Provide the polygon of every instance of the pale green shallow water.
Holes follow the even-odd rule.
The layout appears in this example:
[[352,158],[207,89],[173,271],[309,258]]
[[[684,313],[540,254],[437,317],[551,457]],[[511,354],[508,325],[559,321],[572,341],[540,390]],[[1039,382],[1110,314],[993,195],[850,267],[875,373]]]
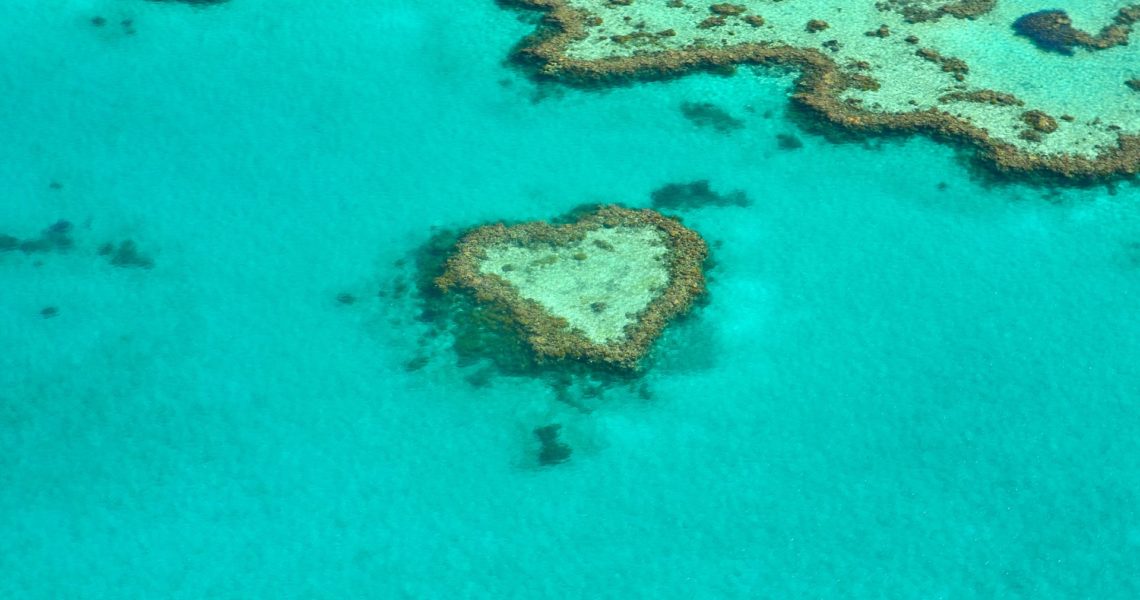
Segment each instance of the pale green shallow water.
[[[1134,598],[1140,596],[1140,319],[1140,191],[1135,186],[1055,191],[974,182],[949,148],[921,139],[871,146],[833,145],[799,131],[784,116],[788,78],[698,77],[595,93],[556,90],[535,104],[533,87],[501,61],[530,26],[488,0],[447,7],[403,0],[322,2],[239,0],[206,10],[151,2],[55,0],[4,7],[0,26],[8,55],[0,64],[0,232],[28,239],[61,217],[73,223],[76,247],[70,252],[0,257],[0,598],[368,597],[451,598]],[[718,191],[744,190],[753,205],[684,211],[685,222],[715,244],[710,305],[665,334],[646,382],[652,400],[615,388],[586,415],[566,405],[541,381],[501,377],[481,389],[464,380],[478,367],[458,367],[444,340],[432,343],[425,368],[406,371],[423,329],[406,298],[375,296],[407,271],[392,265],[426,240],[432,227],[556,216],[585,201],[646,205],[661,185],[708,178]],[[729,136],[692,125],[677,108],[682,101],[713,101],[745,122]],[[558,421],[574,456],[564,465],[536,469],[533,427]],[[95,252],[102,242],[128,238],[156,262],[153,269],[117,268]],[[805,147],[779,151],[775,134],[797,133]],[[334,300],[343,291],[361,298],[349,307]]]

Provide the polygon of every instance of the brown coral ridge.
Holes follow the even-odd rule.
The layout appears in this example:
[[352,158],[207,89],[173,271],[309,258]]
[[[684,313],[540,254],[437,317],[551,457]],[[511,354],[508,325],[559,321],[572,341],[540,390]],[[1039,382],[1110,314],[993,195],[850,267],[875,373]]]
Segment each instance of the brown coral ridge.
[[891,10],[898,11],[908,23],[919,23],[938,20],[947,15],[962,19],[972,19],[990,12],[996,5],[997,0],[967,0],[947,1],[940,4],[927,0],[888,0],[876,3],[879,10]]
[[944,72],[953,73],[955,77],[958,81],[963,81],[965,75],[970,71],[966,62],[958,58],[943,56],[935,50],[928,48],[921,48],[914,53],[921,58],[930,62],[940,65]]
[[992,137],[986,130],[948,112],[936,109],[890,114],[872,112],[841,101],[838,96],[851,84],[834,61],[816,49],[753,43],[740,44],[729,48],[694,47],[618,58],[587,60],[568,58],[564,52],[569,43],[586,37],[584,26],[586,14],[569,6],[565,0],[498,0],[505,5],[545,11],[539,31],[525,39],[515,53],[515,59],[530,69],[536,78],[557,80],[570,85],[593,87],[634,81],[667,79],[698,71],[723,72],[737,65],[786,66],[801,70],[792,99],[800,108],[811,112],[823,124],[861,135],[920,133],[972,147],[981,161],[1002,174],[1042,177],[1060,182],[1085,183],[1134,175],[1140,171],[1140,136],[1118,135],[1117,146],[1105,149],[1096,157],[1034,154]]
[[1022,121],[1036,131],[1042,133],[1051,133],[1057,130],[1058,124],[1054,118],[1040,110],[1031,110],[1025,112],[1021,115]]
[[943,95],[939,97],[939,102],[945,103],[952,102],[968,102],[995,105],[996,106],[1023,106],[1025,102],[1011,94],[985,89],[980,90],[952,92]]
[[1106,26],[1095,36],[1072,26],[1072,20],[1064,10],[1044,10],[1024,15],[1014,22],[1013,27],[1018,34],[1028,38],[1040,49],[1072,56],[1074,47],[1080,47],[1090,51],[1101,50],[1127,44],[1134,24],[1140,21],[1140,4],[1119,9],[1112,23]]
[[[688,311],[695,299],[705,293],[703,266],[708,252],[707,246],[699,234],[685,227],[677,220],[648,209],[634,210],[611,205],[583,215],[575,222],[559,225],[535,222],[508,227],[501,223],[479,227],[465,235],[457,244],[436,284],[444,294],[461,288],[473,294],[477,302],[496,306],[509,315],[517,334],[524,339],[539,360],[575,360],[627,370],[638,370],[640,361],[670,320]],[[628,326],[622,338],[603,344],[591,342],[580,332],[569,328],[565,319],[550,314],[535,301],[522,297],[512,285],[498,275],[481,273],[479,267],[487,248],[498,244],[527,245],[545,244],[560,245],[582,240],[589,231],[620,226],[654,227],[663,233],[667,249],[664,259],[669,272],[669,284]]]

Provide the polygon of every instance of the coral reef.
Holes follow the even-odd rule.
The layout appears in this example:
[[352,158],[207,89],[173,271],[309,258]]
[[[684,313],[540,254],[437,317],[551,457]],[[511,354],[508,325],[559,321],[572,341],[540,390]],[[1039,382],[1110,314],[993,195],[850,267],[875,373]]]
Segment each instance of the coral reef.
[[1052,117],[1040,110],[1031,110],[1022,113],[1022,120],[1035,131],[1042,133],[1052,133],[1058,129],[1057,121]]
[[826,21],[819,19],[813,19],[808,21],[805,26],[805,30],[810,33],[815,33],[823,31],[829,28],[831,26]]
[[71,235],[73,228],[71,222],[61,219],[44,229],[37,238],[23,240],[7,234],[0,234],[0,252],[19,250],[25,254],[56,252],[65,252],[71,250],[75,244]]
[[1023,106],[1024,102],[1015,96],[1011,94],[989,90],[974,90],[972,91],[958,91],[945,94],[939,97],[939,102],[947,103],[950,102],[969,102],[989,104],[999,106]]
[[787,133],[780,133],[776,135],[778,149],[788,151],[797,150],[803,147],[803,142],[795,135]]
[[538,458],[539,465],[548,466],[559,464],[569,460],[573,449],[568,445],[559,441],[560,424],[551,424],[534,429],[533,433],[540,443]]
[[683,102],[680,107],[683,116],[697,126],[711,128],[720,133],[729,134],[744,127],[744,121],[733,116],[723,109],[711,103],[703,102]]
[[1041,49],[1072,56],[1075,47],[1080,47],[1089,50],[1101,50],[1128,43],[1133,24],[1140,20],[1140,6],[1122,8],[1114,18],[1113,23],[1104,27],[1098,34],[1094,36],[1072,26],[1072,20],[1064,10],[1044,10],[1024,15],[1013,22],[1013,28],[1018,34],[1031,40]]
[[123,240],[117,244],[110,242],[101,245],[98,250],[99,255],[107,257],[112,265],[117,267],[150,269],[154,267],[153,259],[140,253],[136,243],[132,240]]
[[713,191],[708,180],[700,180],[692,182],[668,184],[651,192],[651,205],[655,209],[685,210],[710,206],[717,207],[726,207],[731,206],[746,207],[751,205],[751,201],[743,191],[736,191],[724,194]]
[[709,9],[713,13],[724,16],[736,16],[744,14],[747,10],[744,6],[735,4],[725,3],[718,3],[710,6]]
[[938,20],[945,16],[951,16],[957,18],[975,18],[992,10],[996,5],[997,0],[887,0],[876,3],[878,10],[899,12],[907,23],[920,23]]
[[[670,320],[688,310],[696,297],[704,293],[703,263],[708,249],[699,235],[672,219],[650,210],[637,210],[606,206],[577,216],[574,222],[559,225],[537,222],[508,227],[500,223],[477,228],[459,240],[436,284],[443,293],[463,290],[471,294],[479,305],[486,306],[525,343],[539,360],[576,360],[623,369],[637,370],[640,360]],[[586,253],[586,260],[571,258],[576,253]]]
[[[1026,129],[1018,107],[1042,101],[994,85],[994,65],[987,65],[984,89],[970,88],[966,80],[976,75],[967,60],[937,45],[916,46],[930,27],[958,27],[991,18],[994,1],[884,1],[864,9],[846,5],[847,11],[810,4],[738,1],[747,12],[731,14],[682,3],[666,8],[637,2],[623,6],[604,6],[597,0],[499,0],[505,4],[544,11],[538,31],[519,46],[514,58],[537,78],[590,87],[680,76],[695,71],[727,72],[739,65],[790,67],[800,72],[791,98],[798,111],[810,115],[821,125],[857,135],[920,133],[969,147],[981,162],[1002,173],[1080,182],[1131,175],[1140,170],[1140,117],[1126,107],[1109,107],[1110,112],[1088,114],[1089,103],[1070,100],[1055,112],[1078,117],[1065,121],[1043,142],[1037,129]],[[1112,23],[1089,43],[1100,46],[1118,42],[1140,15],[1137,6],[1119,10]],[[615,44],[610,37],[668,27],[672,36],[654,36],[651,45]],[[764,12],[762,27],[751,25],[742,18]],[[717,27],[699,27],[711,16],[724,19]],[[587,26],[590,19],[601,19],[605,25]],[[821,22],[828,23],[827,36],[820,33]],[[807,33],[805,22],[817,22]],[[852,73],[853,64],[864,73]]]
[[[641,359],[637,370],[596,361],[576,360],[553,360],[537,355],[527,340],[527,333],[502,303],[479,300],[469,288],[458,288],[445,293],[436,283],[447,271],[459,242],[479,227],[462,230],[432,227],[430,234],[404,257],[392,262],[378,289],[369,275],[367,286],[375,290],[374,294],[359,292],[353,305],[339,304],[338,310],[370,316],[367,320],[377,325],[375,332],[387,338],[383,342],[401,353],[400,366],[409,373],[449,371],[474,388],[495,387],[502,379],[525,379],[548,388],[554,401],[585,415],[603,407],[606,402],[619,398],[648,400],[653,395],[646,377],[658,364],[671,368],[701,368],[709,363],[688,359],[693,329],[701,320],[695,309],[676,317],[672,333],[654,344],[654,350]],[[582,216],[596,213],[598,205],[584,205],[549,221],[554,225],[573,224]],[[614,251],[619,249],[597,238],[590,245],[599,250]],[[696,309],[707,304],[707,295],[701,295],[692,306]],[[589,311],[610,311],[611,304],[602,307],[588,306]],[[705,260],[705,269],[712,269],[711,260]]]
[[[55,252],[69,252],[75,248],[76,243],[72,236],[74,227],[70,221],[61,219],[41,231],[39,237],[22,240],[10,235],[0,234],[0,252],[19,250],[25,254],[31,254]],[[125,240],[117,244],[110,242],[100,245],[96,251],[98,255],[106,257],[112,265],[120,267],[133,267],[149,269],[155,265],[153,259],[139,252],[137,245],[133,240]]]

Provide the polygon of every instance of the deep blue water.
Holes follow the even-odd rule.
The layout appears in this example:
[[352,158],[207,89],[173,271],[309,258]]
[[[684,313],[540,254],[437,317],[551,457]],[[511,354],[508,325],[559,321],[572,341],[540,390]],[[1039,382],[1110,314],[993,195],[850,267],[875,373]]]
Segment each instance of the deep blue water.
[[[101,0],[51,0],[2,8],[0,81],[0,232],[26,240],[66,218],[73,249],[0,257],[0,598],[308,597],[511,598],[1140,598],[1140,188],[1051,189],[976,181],[951,148],[923,139],[835,145],[801,130],[785,115],[790,75],[705,76],[592,92],[537,87],[503,61],[531,25],[490,2],[240,0],[200,11],[179,4]],[[585,202],[648,206],[653,189],[702,179],[723,192],[745,191],[752,206],[700,208],[679,214],[715,245],[709,304],[665,334],[643,383],[649,399],[618,385],[583,414],[540,379],[500,376],[481,388],[467,381],[479,366],[458,366],[445,337],[425,343],[412,298],[394,292],[410,277],[407,261],[434,231],[491,221],[551,218]],[[538,469],[532,428],[557,421],[575,454],[566,464]],[[731,135],[695,125],[678,110],[684,101],[713,102],[746,123]],[[154,268],[115,266],[98,248],[130,239]],[[804,147],[781,151],[780,133],[798,135]],[[431,358],[421,370],[406,368],[416,355]]]

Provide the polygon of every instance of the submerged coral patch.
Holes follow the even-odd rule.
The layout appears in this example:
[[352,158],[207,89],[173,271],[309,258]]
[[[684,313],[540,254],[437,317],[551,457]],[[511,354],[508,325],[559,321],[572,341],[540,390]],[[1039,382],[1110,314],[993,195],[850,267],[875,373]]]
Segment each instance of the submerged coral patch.
[[712,189],[708,180],[700,180],[686,183],[671,183],[654,190],[651,195],[651,203],[653,208],[660,209],[685,210],[709,206],[722,207],[730,206],[745,207],[751,205],[751,201],[743,191],[735,191],[727,193],[718,193]]
[[[0,253],[19,251],[26,255],[50,253],[70,253],[78,247],[73,235],[75,228],[71,221],[61,219],[45,228],[36,238],[21,239],[11,235],[0,233]],[[134,241],[128,239],[117,243],[109,242],[102,244],[95,250],[96,254],[107,259],[111,265],[118,267],[150,269],[154,267],[154,259],[141,252]]]
[[117,244],[112,242],[105,243],[99,247],[98,254],[107,258],[111,265],[118,267],[150,269],[155,265],[152,258],[141,253],[133,240],[123,240]]
[[533,429],[533,433],[540,443],[538,462],[541,466],[552,466],[567,461],[572,453],[572,448],[559,440],[560,424],[552,424]]
[[744,127],[744,121],[733,116],[723,109],[711,103],[705,102],[683,102],[680,107],[683,116],[697,126],[711,128],[720,133],[729,134]]
[[776,135],[778,148],[782,150],[797,150],[803,147],[803,142],[795,135],[788,133],[780,133]]
[[508,227],[497,223],[472,230],[458,242],[437,285],[444,292],[467,291],[477,302],[497,310],[536,357],[543,360],[571,359],[633,370],[670,319],[688,310],[695,298],[704,292],[703,264],[708,250],[700,236],[672,219],[650,210],[634,210],[609,205],[583,215],[571,224],[555,225],[539,222]]
[[14,236],[0,233],[0,252],[19,250],[25,254],[29,254],[53,252],[65,252],[71,250],[75,244],[72,234],[74,228],[70,221],[60,219],[40,232],[39,237],[22,240]]

